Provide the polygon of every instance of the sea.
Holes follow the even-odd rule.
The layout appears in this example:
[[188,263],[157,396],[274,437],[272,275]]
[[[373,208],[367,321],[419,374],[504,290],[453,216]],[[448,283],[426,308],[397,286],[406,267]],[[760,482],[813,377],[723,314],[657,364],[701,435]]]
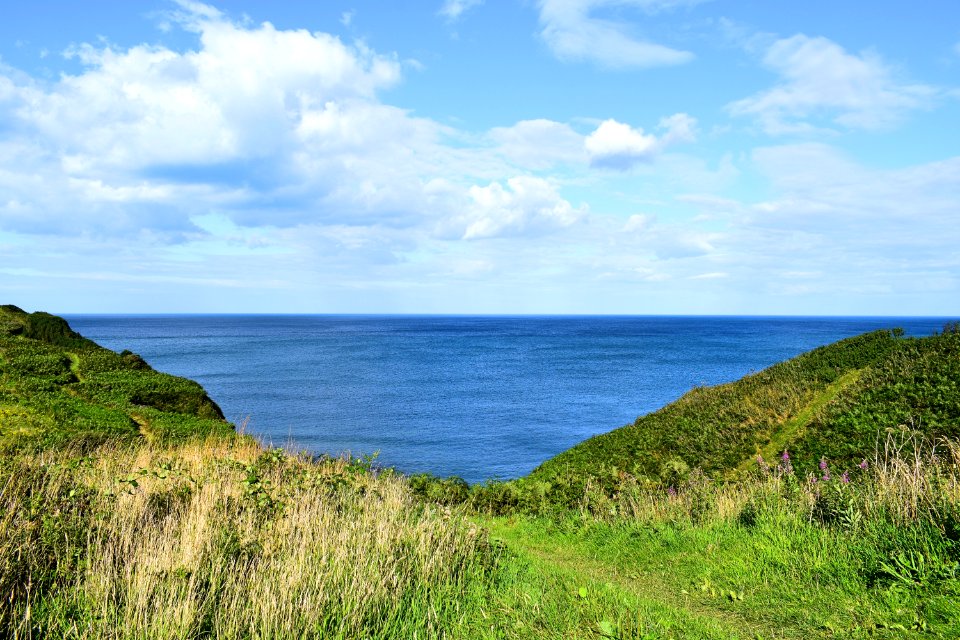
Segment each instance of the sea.
[[285,315],[66,315],[73,329],[113,351],[128,349],[142,355],[155,369],[198,381],[238,427],[272,445],[319,455],[377,455],[375,463],[411,473],[460,476],[471,483],[524,476],[545,460],[590,437],[633,422],[636,417],[659,409],[695,387],[729,382],[816,347],[870,330],[900,327],[910,336],[929,335],[943,328],[945,318],[838,317],[492,316]]

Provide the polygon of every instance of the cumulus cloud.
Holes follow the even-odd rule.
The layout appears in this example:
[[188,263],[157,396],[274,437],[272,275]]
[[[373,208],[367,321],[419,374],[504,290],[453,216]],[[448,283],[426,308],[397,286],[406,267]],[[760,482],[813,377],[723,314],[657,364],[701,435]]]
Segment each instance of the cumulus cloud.
[[[670,151],[697,138],[697,121],[682,112],[641,127],[611,119],[588,131],[581,122],[529,119],[485,132],[466,132],[385,103],[384,93],[403,79],[399,58],[324,34],[235,20],[209,6],[183,0],[169,23],[185,47],[92,45],[74,46],[68,74],[46,78],[20,73],[0,63],[0,250],[5,292],[85,310],[156,311],[161,297],[178,311],[259,309],[368,311],[643,311],[636,301],[659,299],[649,310],[788,312],[833,311],[821,307],[755,307],[756,293],[778,296],[787,290],[822,295],[844,291],[945,292],[903,300],[942,300],[944,313],[956,298],[960,265],[956,204],[960,199],[960,158],[883,171],[862,164],[825,145],[784,145],[710,159]],[[741,102],[742,114],[788,128],[841,122],[879,113],[885,123],[922,104],[923,91],[912,92],[873,56],[849,54],[808,38],[828,60],[877,73],[853,73],[846,84],[881,103],[882,109],[847,96],[842,79],[818,79],[784,51],[803,48],[798,41],[770,58],[782,79],[776,88]],[[567,9],[596,21],[599,10],[667,11],[677,3],[570,2]],[[733,198],[759,184],[765,199]],[[805,101],[795,96],[809,83],[821,97]],[[112,308],[93,309],[89,300],[111,301]],[[623,23],[607,23],[616,32],[630,39]],[[716,307],[703,297],[721,290]],[[888,96],[904,94],[917,102],[899,102]],[[743,292],[741,302],[727,300],[729,292]],[[584,171],[587,166],[631,172]],[[570,308],[550,305],[569,297]]]
[[695,5],[697,0],[540,0],[541,37],[553,53],[561,60],[590,61],[612,68],[633,67],[652,67],[682,64],[694,59],[693,53],[675,49],[632,36],[628,25],[622,22],[597,17],[595,12],[608,7],[631,7],[649,13],[653,13],[685,5]]
[[798,34],[775,42],[767,49],[763,59],[764,65],[778,74],[782,80],[774,87],[728,105],[732,115],[756,117],[766,132],[774,134],[813,130],[819,119],[825,119],[835,125],[856,129],[874,129],[886,127],[898,121],[907,111],[927,107],[936,94],[934,87],[918,84],[908,84],[897,80],[894,70],[873,53],[851,54],[829,39]]
[[645,133],[642,128],[634,128],[627,124],[611,119],[604,121],[583,141],[592,166],[622,170],[628,169],[637,163],[649,161],[671,144],[694,141],[696,136],[696,120],[688,115],[681,113],[661,119],[657,129],[663,133],[659,136]]
[[294,224],[336,216],[362,221],[377,209],[386,211],[381,222],[399,221],[424,203],[421,178],[446,165],[452,173],[470,163],[439,142],[449,129],[380,102],[377,93],[401,80],[401,67],[395,56],[378,54],[361,43],[348,44],[329,34],[236,23],[206,4],[180,1],[171,23],[197,35],[197,49],[182,51],[144,44],[121,50],[107,45],[76,45],[66,54],[82,64],[79,71],[46,84],[0,66],[0,117],[5,123],[2,142],[15,152],[18,163],[0,163],[0,183],[10,184],[11,200],[21,203],[24,213],[2,219],[4,226],[53,233],[70,229],[131,230],[163,220],[163,227],[191,231],[190,215],[214,207],[230,210],[235,219],[246,224]]
[[143,45],[124,51],[82,45],[71,52],[85,67],[84,73],[64,77],[52,92],[32,91],[28,108],[19,113],[46,136],[66,146],[68,153],[96,163],[133,168],[157,164],[221,162],[230,159],[270,156],[287,145],[299,119],[332,101],[369,101],[379,89],[395,84],[400,78],[399,62],[358,45],[351,46],[328,34],[278,30],[269,23],[247,29],[220,18],[215,10],[204,11],[205,6],[192,3],[183,5],[199,12],[191,17],[200,34],[201,50],[184,53]]
[[[587,211],[560,198],[556,182],[506,176],[589,162],[611,165],[618,149],[586,148],[583,136],[566,123],[534,118],[475,137],[382,102],[379,93],[401,81],[402,66],[396,57],[324,33],[278,29],[271,24],[237,21],[205,3],[182,0],[168,17],[170,26],[197,35],[194,47],[180,50],[142,44],[123,49],[101,43],[76,45],[68,53],[81,67],[48,83],[0,66],[0,118],[6,123],[1,141],[13,162],[0,162],[0,187],[5,195],[0,227],[25,233],[133,235],[156,232],[174,243],[203,230],[193,224],[199,215],[216,210],[244,226],[350,225],[403,228],[433,228],[450,219],[470,220],[450,237],[484,237],[522,233],[540,234],[562,227]],[[693,137],[693,120],[680,113],[664,120],[654,136],[656,149]],[[437,189],[439,185],[491,184],[473,192]],[[637,160],[637,148],[619,149],[623,165]]]
[[465,240],[514,236],[537,236],[571,226],[583,218],[587,212],[586,204],[576,207],[560,196],[554,183],[546,179],[529,176],[519,176],[508,179],[506,186],[497,181],[485,186],[474,185],[469,188],[463,213],[444,222],[440,232],[447,235],[458,235]]

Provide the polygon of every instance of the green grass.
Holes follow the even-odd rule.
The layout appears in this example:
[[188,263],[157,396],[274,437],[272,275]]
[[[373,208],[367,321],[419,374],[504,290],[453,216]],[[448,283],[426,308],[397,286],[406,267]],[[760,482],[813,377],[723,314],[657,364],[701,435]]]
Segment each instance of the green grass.
[[[154,371],[136,354],[111,352],[85,340],[54,315],[29,314],[8,305],[0,315],[0,638],[621,638],[654,639],[787,638],[957,638],[960,630],[960,333],[906,340],[894,332],[875,332],[823,347],[729,385],[695,389],[673,405],[562,454],[525,479],[471,486],[459,479],[372,470],[369,460],[298,457],[237,436],[199,384]],[[776,456],[788,448],[791,461]]]
[[41,313],[28,314],[10,305],[0,308],[0,450],[58,447],[83,442],[92,447],[110,441],[135,441],[149,435],[164,442],[214,434],[229,436],[234,429],[224,419],[219,408],[196,382],[155,371],[136,355],[128,352],[118,354],[103,348],[77,334],[59,317]]
[[634,424],[594,437],[545,462],[530,475],[533,479],[549,481],[566,477],[602,476],[615,470],[659,480],[671,480],[691,469],[699,468],[710,474],[734,469],[776,439],[785,423],[799,415],[845,373],[866,367],[896,351],[900,341],[891,331],[877,331],[822,347],[729,384],[696,388],[675,402],[656,412],[638,418]]
[[[765,445],[757,451],[757,455],[766,460],[774,460],[785,451],[793,447],[796,441],[801,438],[814,419],[827,405],[835,400],[841,392],[857,382],[863,370],[859,369],[854,369],[846,372],[816,395],[795,415],[786,420],[778,430],[771,434],[770,442]],[[746,459],[737,467],[737,471],[741,473],[754,467],[758,458]]]
[[[595,523],[566,527],[538,519],[501,520],[490,523],[491,529],[512,547],[540,560],[543,569],[575,576],[592,591],[607,590],[625,594],[648,608],[647,625],[665,637],[701,637],[782,638],[956,637],[960,630],[959,583],[955,577],[921,585],[885,579],[873,585],[879,535],[909,536],[890,527],[879,527],[879,531],[842,532],[789,518],[745,528],[734,520],[691,526],[665,523],[658,527],[639,526],[635,523]],[[939,566],[954,576],[956,560],[937,548]],[[619,625],[623,612],[613,609],[606,614]],[[916,539],[927,539],[923,530],[915,532]]]
[[261,448],[247,438],[171,445],[114,445],[90,452],[49,451],[0,456],[0,627],[6,637],[61,638],[646,638],[955,638],[960,631],[960,447],[952,442],[926,457],[879,460],[850,480],[813,483],[781,469],[757,475],[736,485],[691,481],[672,494],[635,485],[612,500],[601,492],[585,494],[581,508],[547,517],[521,514],[496,517],[419,501],[407,479],[388,471],[377,474],[361,460],[316,460]]
[[734,478],[752,465],[758,454],[770,459],[788,448],[796,462],[812,467],[822,458],[839,462],[855,462],[872,455],[879,434],[905,426],[930,437],[960,438],[960,333],[950,332],[925,338],[903,338],[898,331],[876,331],[822,347],[729,384],[694,389],[675,402],[658,411],[638,418],[634,423],[588,440],[543,463],[514,488],[521,491],[545,493],[547,502],[571,505],[590,478],[614,492],[623,474],[653,483],[676,483],[696,468],[712,476]]

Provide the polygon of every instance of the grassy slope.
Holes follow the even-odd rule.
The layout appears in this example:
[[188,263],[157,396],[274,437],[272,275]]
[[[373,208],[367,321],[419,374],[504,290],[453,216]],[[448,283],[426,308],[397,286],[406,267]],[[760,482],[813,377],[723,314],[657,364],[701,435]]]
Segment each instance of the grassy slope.
[[827,345],[730,384],[695,389],[657,412],[638,418],[635,423],[588,440],[542,464],[529,477],[534,482],[563,483],[592,476],[607,480],[622,472],[668,482],[682,479],[690,469],[699,468],[710,474],[728,474],[747,467],[760,454],[770,458],[788,448],[797,463],[808,467],[823,457],[836,460],[859,460],[872,454],[878,436],[887,428],[909,425],[930,436],[960,437],[960,334],[948,334],[920,339],[897,338],[892,332],[877,331]]
[[[745,527],[736,517],[716,518],[695,525],[674,521],[644,524],[622,520],[569,525],[550,519],[522,517],[500,518],[485,521],[492,533],[546,574],[569,575],[572,583],[586,586],[589,594],[612,592],[633,600],[633,607],[618,607],[605,612],[620,637],[634,637],[638,626],[655,638],[851,638],[956,637],[960,630],[960,584],[957,580],[956,548],[917,525],[900,528],[872,519],[869,525],[852,530],[811,523],[790,508],[772,509],[764,521]],[[926,565],[944,571],[935,578],[896,577],[881,568],[893,557],[924,557]]]
[[[826,453],[849,463],[883,427],[910,424],[932,434],[958,435],[958,335],[904,341],[883,331],[825,347],[730,385],[696,390],[670,407],[637,421],[640,428],[573,449],[561,471],[581,473],[576,501],[547,493],[540,489],[558,478],[554,460],[522,482],[471,488],[456,480],[403,479],[389,473],[377,478],[357,462],[295,459],[236,438],[177,443],[191,436],[231,432],[199,385],[152,371],[134,354],[114,354],[82,339],[55,317],[0,307],[0,443],[7,451],[0,461],[0,632],[9,637],[139,637],[764,638],[947,638],[960,636],[960,446],[953,445],[947,458],[872,458],[869,471],[835,466],[832,480],[812,483],[782,469],[724,486],[680,473],[684,465],[723,471],[789,444],[799,470]],[[652,479],[665,471],[678,481],[675,495],[620,474],[616,496],[582,480],[598,469],[598,455]],[[498,518],[470,511],[471,500],[483,507],[512,492],[529,495],[505,503],[514,514]],[[840,469],[853,469],[852,483],[840,482]],[[525,503],[550,516],[524,515]],[[431,505],[431,500],[466,503],[457,507]],[[48,445],[79,442],[64,452]],[[663,432],[678,423],[680,434]]]
[[134,353],[118,354],[103,348],[73,332],[62,318],[43,313],[28,314],[13,306],[0,306],[0,449],[41,448],[71,443],[75,446],[90,446],[110,440],[152,439],[166,441],[213,434],[231,434],[232,426],[224,420],[220,409],[196,382],[155,371]]

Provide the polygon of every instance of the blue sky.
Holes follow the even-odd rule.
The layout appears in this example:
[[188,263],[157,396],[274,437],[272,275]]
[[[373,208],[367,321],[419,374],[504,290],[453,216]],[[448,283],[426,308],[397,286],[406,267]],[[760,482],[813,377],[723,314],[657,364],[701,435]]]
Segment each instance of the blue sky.
[[4,7],[0,35],[0,301],[57,312],[518,313],[960,315],[960,4],[950,1],[861,3],[697,0],[440,0],[419,3],[226,1],[58,2],[39,0]]

